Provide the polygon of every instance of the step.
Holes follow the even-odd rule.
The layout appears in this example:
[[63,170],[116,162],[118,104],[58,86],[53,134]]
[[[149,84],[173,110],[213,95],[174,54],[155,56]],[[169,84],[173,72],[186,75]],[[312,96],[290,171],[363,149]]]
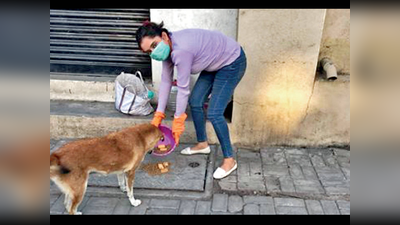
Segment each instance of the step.
[[[104,136],[109,133],[131,126],[142,123],[149,123],[153,118],[154,113],[147,116],[134,116],[122,114],[115,109],[114,102],[77,101],[69,100],[50,100],[50,138],[57,140],[67,138],[80,138]],[[181,143],[195,143],[197,139],[191,115],[189,110],[187,110],[188,117],[185,123],[185,130],[180,139]],[[208,137],[209,144],[218,144],[217,139],[211,123],[207,120],[206,127]],[[163,120],[163,124],[172,127],[173,116],[174,112],[166,109],[166,119]]]
[[[96,76],[94,75],[90,76],[83,74],[74,74],[74,75],[66,73],[50,73],[50,100],[65,100],[88,101],[114,102],[115,98],[115,76]],[[158,93],[154,86],[149,79],[145,79],[145,84],[148,89],[153,91],[155,95],[151,102],[152,104],[156,104],[158,99]]]

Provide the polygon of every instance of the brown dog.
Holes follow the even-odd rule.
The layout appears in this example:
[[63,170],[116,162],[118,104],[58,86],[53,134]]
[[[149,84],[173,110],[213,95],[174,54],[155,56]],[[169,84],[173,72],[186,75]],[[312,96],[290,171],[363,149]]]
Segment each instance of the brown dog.
[[86,190],[88,178],[90,172],[97,172],[105,174],[118,173],[118,180],[121,190],[127,190],[127,194],[132,205],[137,206],[141,204],[141,201],[134,198],[133,193],[133,184],[135,175],[135,171],[143,160],[147,152],[151,150],[159,140],[163,140],[163,134],[158,128],[150,124],[142,124],[127,128],[117,132],[111,133],[104,137],[79,140],[74,142],[68,143],[57,150],[50,155],[50,177],[62,191],[65,195],[65,199],[64,203],[69,214],[81,214],[77,209],[82,200]]

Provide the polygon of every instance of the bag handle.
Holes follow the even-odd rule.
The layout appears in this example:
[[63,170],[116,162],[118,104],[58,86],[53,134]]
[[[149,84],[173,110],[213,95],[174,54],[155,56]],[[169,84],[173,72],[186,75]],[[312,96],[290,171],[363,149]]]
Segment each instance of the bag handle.
[[136,71],[134,75],[137,76],[139,76],[140,79],[142,84],[147,91],[149,91],[147,87],[144,82],[143,77],[142,79],[142,75],[140,71]]

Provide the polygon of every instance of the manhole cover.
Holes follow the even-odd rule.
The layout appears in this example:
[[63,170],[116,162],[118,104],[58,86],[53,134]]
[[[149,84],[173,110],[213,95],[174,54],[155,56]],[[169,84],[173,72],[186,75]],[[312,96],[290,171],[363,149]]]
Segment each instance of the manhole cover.
[[197,162],[193,162],[189,163],[189,166],[193,168],[195,168],[199,166],[200,164]]

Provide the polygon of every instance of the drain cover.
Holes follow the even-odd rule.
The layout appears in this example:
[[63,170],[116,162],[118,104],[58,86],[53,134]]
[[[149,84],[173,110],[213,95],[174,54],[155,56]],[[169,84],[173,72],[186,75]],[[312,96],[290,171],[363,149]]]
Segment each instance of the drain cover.
[[193,162],[189,163],[189,166],[193,168],[195,168],[199,166],[200,164],[197,162]]

